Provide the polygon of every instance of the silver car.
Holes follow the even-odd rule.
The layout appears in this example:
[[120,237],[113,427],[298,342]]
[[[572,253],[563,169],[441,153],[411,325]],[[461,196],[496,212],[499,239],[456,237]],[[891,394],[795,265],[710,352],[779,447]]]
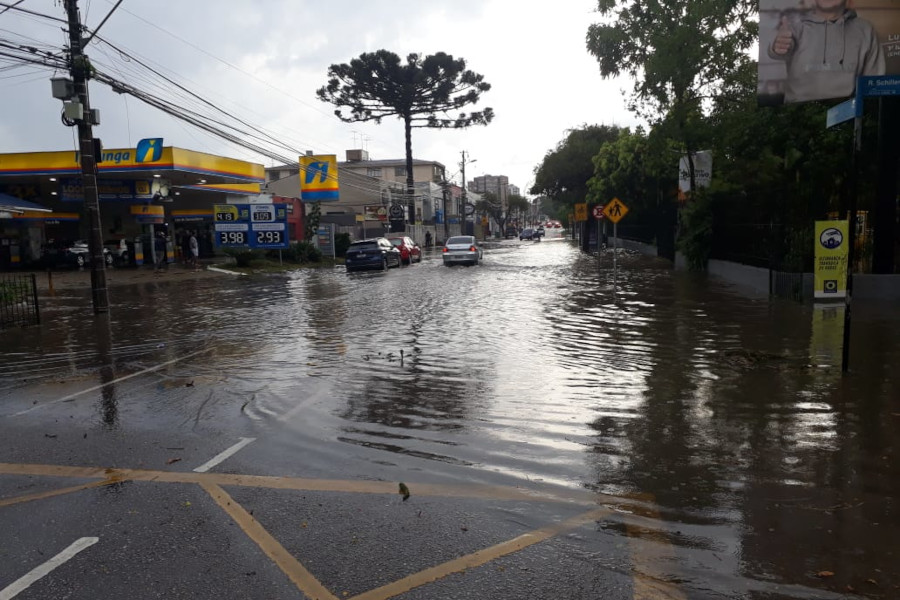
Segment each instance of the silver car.
[[474,236],[453,236],[446,240],[442,253],[444,265],[449,266],[456,264],[460,264],[477,265],[481,260],[484,252]]

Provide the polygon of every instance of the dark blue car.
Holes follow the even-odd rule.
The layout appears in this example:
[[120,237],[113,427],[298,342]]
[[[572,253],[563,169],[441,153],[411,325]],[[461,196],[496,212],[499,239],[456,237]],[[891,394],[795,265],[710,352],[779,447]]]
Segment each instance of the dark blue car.
[[379,237],[353,242],[348,248],[345,255],[345,263],[347,272],[372,269],[385,270],[391,267],[401,267],[401,250],[393,245],[385,237]]

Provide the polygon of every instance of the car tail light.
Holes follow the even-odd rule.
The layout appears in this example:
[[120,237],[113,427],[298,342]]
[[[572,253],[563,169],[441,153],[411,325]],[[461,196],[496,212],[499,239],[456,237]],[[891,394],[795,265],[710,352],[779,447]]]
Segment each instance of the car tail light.
[[475,246],[471,246],[469,249],[469,251],[474,252],[478,251],[477,250]]
[[444,247],[442,251],[443,252],[445,253],[449,251],[447,247]]

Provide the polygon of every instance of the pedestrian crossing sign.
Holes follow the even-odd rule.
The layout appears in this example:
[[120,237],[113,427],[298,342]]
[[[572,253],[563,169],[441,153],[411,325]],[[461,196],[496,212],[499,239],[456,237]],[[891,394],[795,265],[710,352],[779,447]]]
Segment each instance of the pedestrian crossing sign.
[[628,213],[629,209],[622,201],[617,198],[614,198],[604,206],[603,214],[612,222],[617,223]]

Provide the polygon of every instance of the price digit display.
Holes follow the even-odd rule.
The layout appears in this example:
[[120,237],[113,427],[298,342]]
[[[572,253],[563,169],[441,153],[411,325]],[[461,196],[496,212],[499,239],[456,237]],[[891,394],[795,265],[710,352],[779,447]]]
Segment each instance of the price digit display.
[[264,221],[266,222],[274,220],[271,212],[254,212],[252,218],[253,221]]
[[217,212],[215,215],[215,221],[234,221],[235,219],[234,213],[230,212]]
[[246,244],[246,233],[242,231],[218,231],[218,240],[220,245],[241,245]]
[[256,231],[256,242],[258,245],[269,244],[282,244],[282,231]]

